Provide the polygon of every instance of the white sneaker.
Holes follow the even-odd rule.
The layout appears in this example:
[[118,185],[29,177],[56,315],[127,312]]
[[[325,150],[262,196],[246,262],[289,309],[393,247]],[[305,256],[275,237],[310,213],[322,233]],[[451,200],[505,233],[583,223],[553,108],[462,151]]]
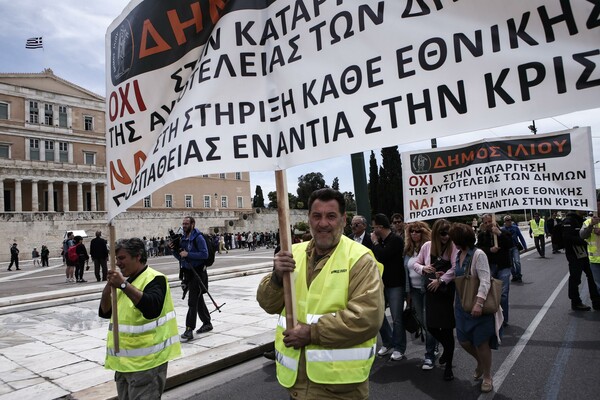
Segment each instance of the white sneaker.
[[404,354],[398,351],[393,351],[393,352],[390,358],[394,361],[399,361],[405,358]]
[[393,349],[392,348],[388,348],[384,346],[382,346],[378,352],[377,354],[380,356],[384,356],[389,354],[392,353]]
[[431,370],[434,368],[433,361],[429,359],[424,359],[422,366],[422,370]]

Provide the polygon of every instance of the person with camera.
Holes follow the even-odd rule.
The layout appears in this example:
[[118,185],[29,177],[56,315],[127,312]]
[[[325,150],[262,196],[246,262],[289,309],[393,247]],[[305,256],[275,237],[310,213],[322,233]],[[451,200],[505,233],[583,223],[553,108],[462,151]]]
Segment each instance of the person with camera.
[[209,257],[207,245],[202,234],[195,226],[195,221],[193,217],[188,216],[183,219],[182,226],[183,233],[181,237],[177,239],[172,239],[169,246],[173,249],[173,255],[180,263],[180,269],[182,277],[182,289],[189,290],[188,299],[188,310],[186,318],[186,330],[181,336],[182,340],[188,341],[193,339],[193,332],[196,326],[196,313],[202,322],[202,326],[195,332],[199,334],[213,330],[210,314],[204,300],[203,295],[208,289],[208,279],[207,270],[204,261]]

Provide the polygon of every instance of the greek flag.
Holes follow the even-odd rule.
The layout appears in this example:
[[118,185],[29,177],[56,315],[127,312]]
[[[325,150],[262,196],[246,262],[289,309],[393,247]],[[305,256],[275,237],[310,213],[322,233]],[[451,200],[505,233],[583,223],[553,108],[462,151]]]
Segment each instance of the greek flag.
[[42,37],[33,37],[35,38],[31,38],[27,39],[26,44],[26,49],[35,49],[42,48],[43,50],[43,44]]

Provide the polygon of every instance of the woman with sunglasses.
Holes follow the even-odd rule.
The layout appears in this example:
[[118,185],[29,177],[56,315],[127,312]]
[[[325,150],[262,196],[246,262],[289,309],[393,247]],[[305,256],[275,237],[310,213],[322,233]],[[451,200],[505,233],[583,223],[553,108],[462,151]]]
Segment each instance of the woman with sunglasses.
[[457,250],[449,237],[450,221],[443,219],[439,219],[433,224],[431,240],[423,244],[413,267],[416,272],[424,276],[427,290],[425,295],[426,319],[427,330],[442,344],[444,351],[439,360],[440,365],[445,365],[444,380],[450,381],[454,379],[452,367],[454,348],[454,337],[453,330],[455,326],[454,311],[454,268],[456,260]]
[[471,227],[465,224],[455,223],[450,230],[450,237],[459,250],[457,257],[455,270],[456,276],[464,276],[468,267],[472,276],[478,277],[480,282],[477,295],[477,301],[470,310],[463,309],[459,296],[456,296],[455,305],[455,310],[457,337],[460,344],[477,362],[477,366],[473,375],[474,380],[482,379],[480,390],[485,393],[492,391],[493,387],[491,372],[492,354],[491,349],[497,349],[499,342],[499,333],[496,327],[501,325],[502,315],[500,310],[495,314],[482,315],[483,305],[491,285],[490,279],[491,275],[487,257],[484,251],[475,247],[475,235]]
[[[423,326],[426,326],[425,315],[425,300],[426,286],[424,277],[415,271],[414,266],[421,248],[424,243],[430,241],[431,237],[431,230],[426,222],[416,221],[408,224],[405,229],[404,265],[407,271],[409,286],[407,300],[408,305],[414,307],[417,317]],[[436,355],[437,340],[425,329],[425,357],[421,368],[425,371],[433,369]]]

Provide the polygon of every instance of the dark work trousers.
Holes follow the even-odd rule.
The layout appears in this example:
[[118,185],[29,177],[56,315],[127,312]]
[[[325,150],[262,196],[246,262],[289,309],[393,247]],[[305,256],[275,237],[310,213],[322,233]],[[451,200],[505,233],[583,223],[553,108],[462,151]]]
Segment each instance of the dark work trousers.
[[75,269],[75,279],[78,281],[83,280],[84,269],[85,261],[80,259],[77,263]]
[[540,257],[545,257],[545,236],[543,235],[533,236],[535,246],[538,253],[539,253]]
[[578,259],[574,257],[568,257],[569,265],[568,296],[574,306],[582,303],[579,290],[579,286],[581,283],[582,272],[586,274],[588,287],[590,298],[594,305],[600,304],[600,296],[591,271],[588,258],[582,258]]
[[[101,280],[106,282],[107,278],[107,262],[106,258],[101,259],[99,258],[95,258],[93,259],[94,267],[94,271],[97,282]],[[102,276],[100,275],[100,271],[102,272]]]
[[19,269],[19,261],[18,256],[15,257],[13,256],[12,255],[10,263],[8,267],[9,271],[12,268],[13,264],[15,265],[16,269]]
[[[211,324],[211,319],[210,314],[204,300],[203,295],[204,291],[201,287],[196,275],[190,271],[185,271],[188,282],[188,286],[189,290],[188,295],[188,310],[186,318],[186,328],[195,329],[196,325],[196,313],[203,324]],[[206,270],[202,271],[199,267],[196,271],[199,269],[198,276],[200,276],[207,290],[208,288],[208,278]]]

